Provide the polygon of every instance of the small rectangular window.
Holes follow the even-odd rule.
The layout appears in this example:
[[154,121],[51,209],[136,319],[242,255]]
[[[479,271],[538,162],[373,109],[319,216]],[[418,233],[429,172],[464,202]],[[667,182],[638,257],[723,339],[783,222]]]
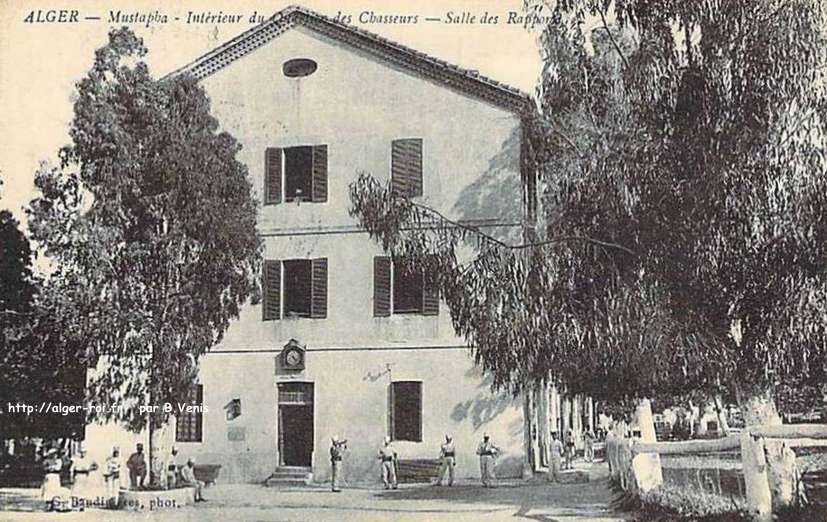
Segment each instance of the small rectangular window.
[[391,409],[390,413],[391,423],[391,433],[393,440],[422,442],[422,381],[398,381],[391,384]]
[[308,259],[300,259],[298,260],[286,260],[283,262],[284,274],[284,295],[283,299],[284,313],[284,318],[297,317],[311,317],[312,291],[312,262]]
[[202,442],[203,420],[203,416],[201,411],[203,406],[203,386],[199,384],[191,387],[185,404],[191,407],[186,409],[178,414],[176,425],[176,442]]

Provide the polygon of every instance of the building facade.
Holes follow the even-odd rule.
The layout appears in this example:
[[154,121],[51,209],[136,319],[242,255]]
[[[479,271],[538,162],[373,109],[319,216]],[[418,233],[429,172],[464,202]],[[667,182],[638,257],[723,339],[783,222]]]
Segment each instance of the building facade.
[[[195,456],[198,463],[222,465],[219,482],[263,482],[279,467],[304,467],[320,482],[330,478],[328,447],[334,434],[349,441],[344,475],[347,482],[378,480],[377,450],[386,434],[392,437],[401,459],[435,459],[446,433],[455,436],[460,477],[479,477],[479,464],[474,451],[484,432],[502,449],[497,472],[504,476],[520,476],[524,460],[523,400],[491,392],[463,340],[455,336],[447,308],[419,273],[399,268],[350,216],[349,184],[365,172],[450,217],[519,242],[528,199],[523,169],[523,115],[529,99],[519,91],[302,8],[289,8],[175,73],[194,74],[208,92],[216,118],[243,146],[238,158],[248,166],[251,181],[261,202],[258,229],[265,245],[261,303],[245,307],[220,344],[202,358],[192,400],[206,411],[180,416],[174,432],[182,457]],[[91,447],[129,446],[135,440],[108,427],[88,426],[87,437],[108,443]]]

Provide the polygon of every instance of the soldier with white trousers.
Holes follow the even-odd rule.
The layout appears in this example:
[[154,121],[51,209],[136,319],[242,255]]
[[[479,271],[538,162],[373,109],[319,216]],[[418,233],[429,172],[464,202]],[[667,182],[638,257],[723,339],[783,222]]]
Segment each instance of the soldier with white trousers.
[[484,434],[483,439],[476,452],[480,457],[480,463],[481,479],[483,487],[496,487],[496,479],[494,471],[495,461],[496,457],[500,450],[491,442],[488,434]]

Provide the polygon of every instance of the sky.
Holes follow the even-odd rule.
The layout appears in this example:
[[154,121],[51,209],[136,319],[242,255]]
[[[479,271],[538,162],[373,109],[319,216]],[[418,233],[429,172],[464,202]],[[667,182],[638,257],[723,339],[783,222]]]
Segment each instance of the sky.
[[[116,1],[66,0],[44,3],[27,0],[0,0],[0,179],[0,209],[9,209],[20,219],[25,218],[22,209],[36,194],[31,180],[41,160],[57,164],[58,149],[69,142],[68,125],[71,120],[74,86],[86,73],[92,64],[95,49],[105,44],[110,27],[127,25],[143,38],[149,50],[146,60],[153,74],[161,76],[188,63],[254,25],[249,19],[255,15],[268,17],[285,7],[298,3],[328,16],[350,15],[352,24],[465,68],[477,69],[480,73],[528,92],[532,93],[541,67],[535,36],[514,18],[521,13],[523,0],[298,0],[206,0],[186,1],[128,0]],[[415,24],[366,23],[371,13],[375,16],[418,16]],[[240,23],[195,22],[204,15],[240,15]],[[157,22],[110,23],[119,10],[122,17],[153,15]],[[46,13],[46,9],[67,10],[61,23],[59,12]],[[496,15],[496,23],[481,23],[486,12],[488,22]],[[77,11],[74,22],[71,10]]]

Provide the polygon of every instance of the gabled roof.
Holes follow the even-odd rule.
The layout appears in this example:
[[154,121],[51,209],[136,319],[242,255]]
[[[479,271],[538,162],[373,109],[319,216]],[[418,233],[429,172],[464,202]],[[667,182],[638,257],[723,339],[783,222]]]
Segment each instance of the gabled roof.
[[340,41],[406,70],[455,90],[521,114],[525,113],[532,105],[530,97],[522,91],[479,74],[475,71],[464,69],[362,29],[340,22],[316,12],[299,6],[290,6],[277,13],[267,20],[232,39],[180,69],[170,75],[189,73],[200,79],[208,76],[267,43],[279,35],[296,26],[305,27],[335,40]]

